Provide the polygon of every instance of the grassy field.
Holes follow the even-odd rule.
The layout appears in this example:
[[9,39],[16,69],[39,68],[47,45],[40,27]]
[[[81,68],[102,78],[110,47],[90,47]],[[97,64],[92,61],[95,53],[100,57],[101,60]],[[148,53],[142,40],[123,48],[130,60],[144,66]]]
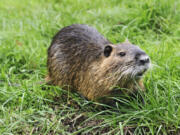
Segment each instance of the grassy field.
[[[0,3],[0,134],[6,135],[9,134],[44,134],[60,134],[64,135],[73,134],[130,134],[175,135],[180,133],[180,0],[88,0],[2,0]],[[95,103],[88,101],[77,94],[65,91],[58,87],[52,86],[48,86],[43,83],[47,72],[46,66],[47,50],[53,36],[57,31],[63,27],[74,23],[84,23],[95,27],[107,38],[114,43],[122,42],[127,38],[133,43],[144,49],[151,59],[153,67],[144,77],[144,82],[146,87],[146,91],[143,95],[145,104],[137,101],[137,97],[120,98],[115,107],[105,107],[102,109],[97,108]]]

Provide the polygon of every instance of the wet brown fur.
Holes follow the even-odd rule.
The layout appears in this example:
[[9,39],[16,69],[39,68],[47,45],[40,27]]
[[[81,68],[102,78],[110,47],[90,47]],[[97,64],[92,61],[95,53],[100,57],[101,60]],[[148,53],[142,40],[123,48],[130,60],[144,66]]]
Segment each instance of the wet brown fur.
[[[57,33],[53,39],[52,43],[48,50],[48,59],[47,63],[49,74],[46,81],[54,85],[57,85],[66,89],[70,88],[77,91],[84,96],[91,100],[95,100],[101,97],[103,97],[111,94],[114,86],[120,86],[121,88],[125,88],[133,90],[137,90],[139,88],[144,89],[143,85],[142,80],[137,80],[138,85],[132,80],[127,78],[128,76],[123,79],[119,80],[118,79],[121,73],[121,71],[118,72],[118,64],[119,60],[114,56],[117,49],[116,45],[112,45],[112,43],[106,39],[93,28],[86,25],[75,24],[64,28]],[[107,58],[103,55],[104,47],[109,44],[113,46],[113,50],[111,55]],[[120,62],[123,63],[124,59]]]

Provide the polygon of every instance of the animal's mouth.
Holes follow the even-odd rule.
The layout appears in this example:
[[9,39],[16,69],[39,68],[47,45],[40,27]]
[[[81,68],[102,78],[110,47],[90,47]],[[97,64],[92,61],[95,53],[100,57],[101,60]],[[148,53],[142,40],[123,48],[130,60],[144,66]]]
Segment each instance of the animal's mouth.
[[143,72],[139,73],[135,76],[141,76],[145,73]]
[[147,70],[147,69],[142,70],[144,71],[139,72],[135,75],[135,79],[136,77],[137,79],[142,77]]

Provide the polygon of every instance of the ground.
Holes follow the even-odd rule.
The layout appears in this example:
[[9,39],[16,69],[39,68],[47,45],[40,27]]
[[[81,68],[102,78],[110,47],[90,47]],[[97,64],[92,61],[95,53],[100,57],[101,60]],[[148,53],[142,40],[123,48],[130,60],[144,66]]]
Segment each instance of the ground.
[[[49,135],[60,134],[64,135],[73,134],[82,134],[86,135],[93,134],[151,134],[175,135],[179,133],[180,129],[180,33],[180,0],[95,0],[28,0],[5,0],[0,2],[0,134],[51,134]],[[47,74],[46,62],[47,58],[47,49],[54,34],[60,29],[74,23],[88,24],[96,28],[107,38],[114,43],[119,43],[128,38],[130,42],[139,46],[150,56],[153,66],[145,76],[144,81],[146,89],[145,93],[140,93],[144,99],[144,103],[138,101],[138,97],[119,97],[115,106],[108,106],[89,101],[85,99],[77,93],[67,91],[55,86],[49,86],[44,83],[44,79]]]

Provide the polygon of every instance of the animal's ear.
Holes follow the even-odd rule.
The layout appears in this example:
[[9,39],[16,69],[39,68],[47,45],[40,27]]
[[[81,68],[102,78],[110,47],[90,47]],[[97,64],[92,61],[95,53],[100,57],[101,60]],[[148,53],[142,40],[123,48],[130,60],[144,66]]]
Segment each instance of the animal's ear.
[[129,40],[126,38],[126,40],[122,43],[126,45],[127,44],[131,44]]
[[110,56],[111,53],[113,49],[112,46],[108,45],[106,47],[105,45],[104,52],[104,56],[106,57]]

